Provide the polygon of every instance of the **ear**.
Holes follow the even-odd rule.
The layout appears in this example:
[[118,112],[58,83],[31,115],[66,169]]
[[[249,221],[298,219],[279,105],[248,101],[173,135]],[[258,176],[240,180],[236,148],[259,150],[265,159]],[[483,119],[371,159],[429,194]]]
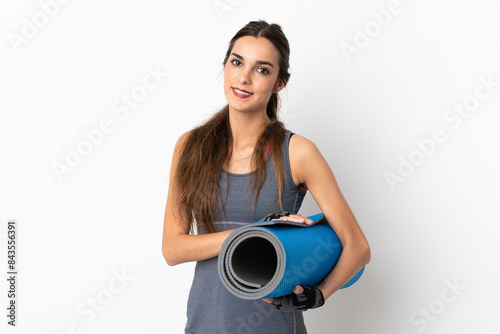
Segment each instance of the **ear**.
[[280,91],[285,87],[286,83],[287,82],[285,82],[281,79],[280,78],[277,82],[273,91],[274,93],[278,93]]

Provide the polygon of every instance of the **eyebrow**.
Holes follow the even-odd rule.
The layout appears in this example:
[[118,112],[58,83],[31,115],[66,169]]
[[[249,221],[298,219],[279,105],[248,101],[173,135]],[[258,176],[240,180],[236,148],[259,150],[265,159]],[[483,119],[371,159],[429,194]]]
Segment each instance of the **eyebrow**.
[[[271,62],[267,61],[264,61],[260,60],[256,62],[257,64],[264,65],[268,65],[272,67],[273,68],[274,68],[273,64]],[[233,55],[238,58],[242,60],[244,60],[244,57],[240,55],[233,52],[233,53],[230,54]]]

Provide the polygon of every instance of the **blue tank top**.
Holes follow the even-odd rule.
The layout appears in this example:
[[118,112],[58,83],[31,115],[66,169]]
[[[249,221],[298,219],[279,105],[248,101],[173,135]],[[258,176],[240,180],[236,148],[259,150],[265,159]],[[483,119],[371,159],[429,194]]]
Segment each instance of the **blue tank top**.
[[[259,334],[302,334],[307,333],[301,311],[291,312],[285,312],[269,307],[263,300],[244,300],[234,296],[223,286],[218,275],[217,266],[217,257],[196,262],[195,273],[188,300],[185,333],[194,334],[213,334],[217,333],[238,334],[254,333]],[[281,211],[278,199],[278,184],[276,180],[272,154],[266,157],[266,177],[253,211],[254,194],[252,190],[252,177],[254,172],[243,174],[235,174],[221,171],[219,182],[221,195],[225,203],[225,213],[221,214],[220,221],[215,222],[220,231],[237,228],[246,224],[256,222],[271,213]],[[299,191],[294,183],[291,172],[289,158],[289,141],[292,134],[288,129],[282,145],[283,181],[284,186],[282,203],[283,210],[298,213],[307,191]],[[222,206],[219,200],[219,211]]]

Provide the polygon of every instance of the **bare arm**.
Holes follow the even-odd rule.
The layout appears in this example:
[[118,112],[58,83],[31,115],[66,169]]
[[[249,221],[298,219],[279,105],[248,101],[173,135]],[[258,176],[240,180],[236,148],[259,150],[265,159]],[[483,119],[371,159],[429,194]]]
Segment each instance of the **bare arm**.
[[176,144],[171,165],[169,187],[165,211],[162,245],[162,253],[168,265],[173,266],[181,263],[208,259],[217,256],[222,245],[227,236],[233,231],[231,230],[201,235],[189,235],[190,221],[181,212],[175,202],[176,195],[172,186],[180,156],[183,150],[188,133],[184,133],[179,139]]
[[290,141],[290,162],[296,184],[305,184],[341,242],[344,249],[336,265],[319,287],[326,299],[348,282],[358,271],[370,261],[370,247],[355,217],[342,194],[333,173],[328,164],[313,142],[301,136],[293,135]]

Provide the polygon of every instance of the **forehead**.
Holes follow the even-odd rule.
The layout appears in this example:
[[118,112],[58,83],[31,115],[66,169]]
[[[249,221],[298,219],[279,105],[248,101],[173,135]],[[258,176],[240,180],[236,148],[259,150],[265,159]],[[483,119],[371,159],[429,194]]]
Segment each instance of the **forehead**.
[[232,52],[236,53],[244,58],[245,61],[268,61],[272,63],[276,66],[278,66],[280,57],[279,53],[272,43],[268,39],[261,37],[256,38],[252,36],[245,36],[238,39],[235,43],[233,47]]

